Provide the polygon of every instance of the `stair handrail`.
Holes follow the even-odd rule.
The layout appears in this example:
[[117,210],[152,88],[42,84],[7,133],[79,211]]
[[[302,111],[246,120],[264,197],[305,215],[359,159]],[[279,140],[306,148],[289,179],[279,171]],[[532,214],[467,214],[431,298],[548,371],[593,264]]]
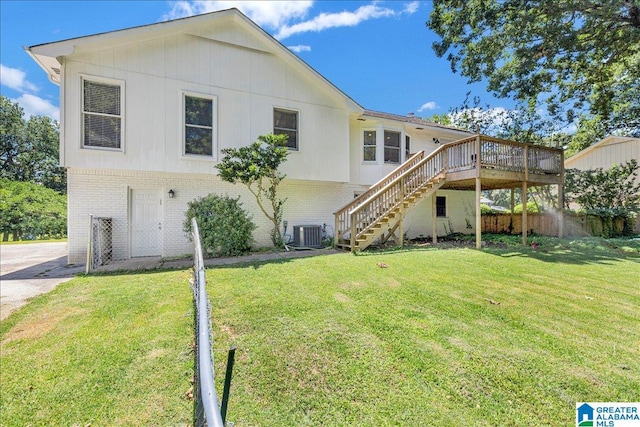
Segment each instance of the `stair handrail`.
[[[373,195],[363,202],[349,211],[348,215],[350,227],[351,239],[351,248],[353,249],[357,239],[376,227],[382,219],[389,215],[394,210],[403,205],[418,189],[422,188],[429,183],[433,182],[436,177],[441,176],[446,169],[445,160],[446,162],[446,149],[444,146],[439,148],[413,166],[407,169],[393,180],[380,189]],[[405,194],[407,187],[408,179],[412,179],[412,175],[421,168],[425,167],[429,168],[428,163],[440,156],[442,158],[437,168],[424,174],[420,174],[420,182],[409,192]],[[362,215],[361,211],[373,207],[370,212],[376,212],[373,216]],[[384,199],[383,203],[376,205],[376,201]],[[399,186],[398,190],[393,189]]]
[[334,213],[336,215],[348,209],[350,206],[359,204],[371,194],[376,192],[389,181],[394,179],[396,175],[400,174],[408,167],[413,166],[416,162],[421,160],[424,156],[424,151],[419,151],[406,160],[403,164],[396,168],[384,177],[372,185],[369,189],[352,200]]
[[[422,166],[430,160],[435,157],[443,151],[447,149],[447,145],[444,145],[435,150],[428,155],[420,160],[420,161],[404,171],[388,183],[383,187],[378,189],[374,194],[369,197],[364,201],[349,211],[350,215],[359,211],[366,205],[378,198],[378,196],[396,184]],[[427,183],[447,169],[443,163],[442,168],[429,177],[423,184]]]

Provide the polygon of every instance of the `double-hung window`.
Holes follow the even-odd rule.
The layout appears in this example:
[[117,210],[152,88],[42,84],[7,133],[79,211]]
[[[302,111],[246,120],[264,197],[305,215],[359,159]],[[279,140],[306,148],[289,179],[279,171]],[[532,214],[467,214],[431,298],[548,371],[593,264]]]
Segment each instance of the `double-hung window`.
[[385,130],[384,133],[384,163],[400,163],[401,142],[401,136],[400,132],[389,131]]
[[122,151],[123,146],[124,82],[114,80],[82,77],[82,147],[87,148],[98,148]]
[[298,128],[299,130],[298,112],[284,109],[274,108],[273,114],[274,130],[274,134],[279,135],[287,135],[288,139],[287,138],[286,146],[291,150],[299,150],[298,139]]
[[376,162],[376,153],[377,149],[376,142],[376,130],[365,130],[363,133],[363,158],[364,162]]
[[216,98],[212,96],[189,94],[183,94],[184,116],[184,155],[191,155],[213,157],[215,152],[215,120]]

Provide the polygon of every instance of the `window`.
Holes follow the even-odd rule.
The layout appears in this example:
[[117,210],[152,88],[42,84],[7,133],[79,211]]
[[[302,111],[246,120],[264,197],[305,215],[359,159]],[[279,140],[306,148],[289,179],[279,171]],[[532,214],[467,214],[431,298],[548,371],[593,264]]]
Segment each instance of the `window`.
[[400,132],[386,131],[384,133],[384,163],[400,163],[400,151],[401,147],[400,142],[401,136]]
[[208,97],[188,95],[184,94],[184,155],[190,155],[207,156],[211,157],[214,153],[214,121],[215,97]]
[[436,216],[439,217],[445,217],[447,216],[446,207],[446,197],[442,196],[437,196],[436,199]]
[[405,160],[409,158],[411,153],[411,137],[408,135],[406,135],[405,138]]
[[118,150],[122,150],[123,120],[123,93],[124,83],[107,80],[91,80],[82,78],[82,141],[83,147],[93,147]]
[[279,135],[283,134],[288,136],[286,146],[292,150],[298,150],[298,112],[294,111],[279,109],[275,108],[274,111],[274,134]]
[[376,162],[376,131],[366,130],[368,131],[364,131],[363,160],[366,162]]

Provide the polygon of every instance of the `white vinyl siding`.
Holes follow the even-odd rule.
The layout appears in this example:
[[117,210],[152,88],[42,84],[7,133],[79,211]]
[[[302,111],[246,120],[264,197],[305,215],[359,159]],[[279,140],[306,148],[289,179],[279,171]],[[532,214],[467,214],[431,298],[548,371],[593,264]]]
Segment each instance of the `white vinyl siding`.
[[190,94],[185,93],[183,96],[183,117],[184,125],[183,127],[184,155],[190,155],[214,158],[216,151],[216,125],[215,121],[216,113],[216,98],[211,96]]
[[99,78],[82,77],[82,148],[97,148],[121,151],[123,147],[124,113],[124,82]]

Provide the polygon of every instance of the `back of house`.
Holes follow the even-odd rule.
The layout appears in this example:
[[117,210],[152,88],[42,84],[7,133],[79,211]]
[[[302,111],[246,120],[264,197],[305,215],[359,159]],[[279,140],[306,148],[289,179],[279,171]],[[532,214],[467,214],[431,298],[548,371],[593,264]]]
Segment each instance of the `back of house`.
[[[103,255],[112,260],[151,256],[172,257],[192,252],[183,228],[184,214],[190,201],[208,194],[238,195],[258,226],[254,234],[257,247],[270,244],[270,225],[244,187],[224,182],[216,175],[222,149],[246,146],[268,132],[287,133],[290,153],[281,171],[287,176],[281,187],[285,199],[284,217],[290,225],[320,225],[330,233],[333,213],[418,151],[433,152],[439,145],[470,134],[416,118],[370,111],[361,106],[236,9],[207,14],[29,47],[27,51],[48,74],[51,81],[60,86],[61,128],[60,162],[68,171],[68,225],[69,263],[85,261],[89,231],[101,241]],[[415,236],[429,234],[431,210],[428,206],[408,219],[406,233]],[[474,195],[444,191],[439,195],[450,211],[462,211]],[[463,215],[440,218],[458,228],[468,224]]]

